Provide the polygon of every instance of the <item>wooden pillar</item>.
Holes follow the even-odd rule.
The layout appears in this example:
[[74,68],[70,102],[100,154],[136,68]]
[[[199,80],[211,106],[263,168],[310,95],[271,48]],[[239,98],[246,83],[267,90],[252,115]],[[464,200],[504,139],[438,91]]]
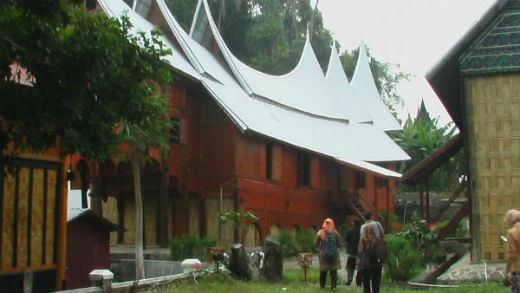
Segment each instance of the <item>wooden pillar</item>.
[[101,216],[102,216],[102,207],[101,200],[103,191],[102,188],[102,179],[99,171],[97,159],[93,159],[92,162],[93,171],[92,169],[93,182],[92,189],[90,193],[91,199],[91,205],[90,207],[92,211]]
[[375,177],[375,201],[374,205],[375,209],[375,215],[374,219],[380,220],[382,219],[378,219],[379,212],[378,209],[378,201],[379,201],[378,197],[379,179],[378,177]]
[[386,220],[386,229],[387,233],[389,233],[391,229],[390,224],[390,215],[391,217],[390,208],[390,202],[391,198],[390,191],[390,186],[391,182],[389,178],[387,181],[386,192],[386,203],[387,203],[386,207],[387,211]]
[[473,208],[471,195],[470,184],[469,178],[466,178],[464,183],[466,183],[466,186],[465,195],[468,201],[469,209],[468,213],[469,227],[469,232],[470,242],[472,247],[470,250],[470,258],[473,262],[474,258],[473,243],[474,228],[472,224],[473,224],[473,216],[472,214]]
[[157,217],[158,221],[156,227],[156,231],[159,231],[155,234],[158,236],[158,242],[161,247],[168,247],[169,238],[168,235],[168,209],[169,203],[168,197],[169,183],[169,168],[167,155],[162,157],[162,164],[163,166],[161,176],[161,183],[160,192],[158,200],[158,206],[159,216]]
[[428,177],[426,177],[425,185],[426,189],[426,219],[428,223],[430,219],[430,205],[429,188],[429,184]]
[[419,187],[420,188],[419,192],[420,200],[420,215],[421,219],[424,219],[424,211],[423,194],[423,182],[421,179]]
[[66,235],[67,213],[67,208],[68,200],[67,196],[68,192],[67,184],[68,186],[67,176],[70,157],[65,155],[61,169],[60,180],[59,184],[61,185],[59,197],[59,204],[57,212],[59,216],[57,231],[58,235],[57,240],[57,252],[56,257],[57,267],[56,282],[57,286],[56,290],[60,292],[63,288],[63,282],[65,278],[66,247]]
[[[85,163],[83,163],[79,165],[79,170],[81,182],[81,207],[84,208],[88,208],[88,198],[87,193],[89,184],[89,180],[86,173],[87,171],[87,167]],[[85,161],[81,161],[79,162],[83,162]]]
[[124,201],[125,203],[124,195],[120,193],[116,196],[117,201],[118,221],[119,228],[117,234],[117,243],[122,244],[124,241],[124,233],[125,229],[124,226],[125,210]]

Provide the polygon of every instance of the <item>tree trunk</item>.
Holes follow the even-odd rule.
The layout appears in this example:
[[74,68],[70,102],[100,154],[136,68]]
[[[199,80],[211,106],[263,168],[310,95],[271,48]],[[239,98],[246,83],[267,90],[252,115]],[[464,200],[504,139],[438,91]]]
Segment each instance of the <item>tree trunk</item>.
[[145,275],[144,268],[143,241],[143,208],[141,182],[141,158],[140,153],[136,145],[131,145],[130,150],[131,153],[130,156],[132,167],[134,182],[135,203],[136,211],[136,217],[135,252],[136,276],[136,280],[144,279]]
[[98,173],[97,160],[98,159],[92,159],[93,177],[93,182],[92,189],[90,193],[91,199],[91,207],[90,205],[91,210],[97,214],[102,216],[102,206],[101,201],[102,195],[101,178]]
[[168,173],[169,167],[167,157],[167,155],[162,157],[163,164],[163,168],[161,178],[161,184],[159,200],[160,206],[160,218],[159,216],[160,222],[158,226],[157,226],[160,232],[159,235],[159,239],[161,247],[168,247],[168,206],[169,208],[168,201],[169,178]]

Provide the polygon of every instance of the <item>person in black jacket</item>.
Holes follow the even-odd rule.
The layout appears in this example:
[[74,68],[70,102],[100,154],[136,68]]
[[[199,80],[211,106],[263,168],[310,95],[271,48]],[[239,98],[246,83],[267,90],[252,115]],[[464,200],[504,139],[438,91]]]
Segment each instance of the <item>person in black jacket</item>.
[[[347,286],[351,284],[353,279],[354,272],[356,267],[358,251],[359,242],[360,238],[360,219],[354,218],[353,222],[355,226],[347,230],[345,238],[346,246],[346,250],[348,258],[347,259],[346,269],[347,273],[347,280],[346,284]],[[361,285],[361,275],[358,270],[356,277],[356,285],[359,286]]]

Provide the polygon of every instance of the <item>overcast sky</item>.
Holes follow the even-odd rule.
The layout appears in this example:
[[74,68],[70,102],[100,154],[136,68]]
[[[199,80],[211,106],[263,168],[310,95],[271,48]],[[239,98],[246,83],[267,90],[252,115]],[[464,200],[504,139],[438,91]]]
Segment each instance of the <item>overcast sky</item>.
[[[451,48],[478,19],[485,13],[496,0],[319,0],[318,7],[322,14],[325,27],[331,31],[333,36],[341,45],[343,50],[353,50],[362,41],[370,48],[374,57],[381,61],[400,64],[402,71],[409,72],[417,76],[412,82],[401,85],[399,89],[401,96],[405,99],[408,110],[414,117],[422,96],[433,117],[440,116],[440,122],[444,124],[450,120],[441,104],[423,77]],[[313,7],[317,0],[311,0]]]

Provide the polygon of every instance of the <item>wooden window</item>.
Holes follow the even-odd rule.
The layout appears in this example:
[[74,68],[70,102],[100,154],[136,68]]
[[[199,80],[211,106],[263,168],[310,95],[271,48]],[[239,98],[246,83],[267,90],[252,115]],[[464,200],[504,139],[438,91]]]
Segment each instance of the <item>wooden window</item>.
[[364,172],[360,171],[356,171],[356,189],[361,189],[366,187],[366,175]]
[[178,143],[179,141],[180,131],[179,125],[180,123],[178,118],[173,118],[172,116],[171,121],[171,122],[173,126],[170,131],[171,136],[170,138],[170,142],[173,143]]
[[297,165],[298,173],[298,182],[300,186],[310,186],[311,172],[311,158],[309,154],[305,154],[301,153],[298,156],[298,167]]
[[272,143],[269,142],[265,144],[265,149],[266,169],[266,178],[268,179],[272,179],[273,163],[273,148]]

